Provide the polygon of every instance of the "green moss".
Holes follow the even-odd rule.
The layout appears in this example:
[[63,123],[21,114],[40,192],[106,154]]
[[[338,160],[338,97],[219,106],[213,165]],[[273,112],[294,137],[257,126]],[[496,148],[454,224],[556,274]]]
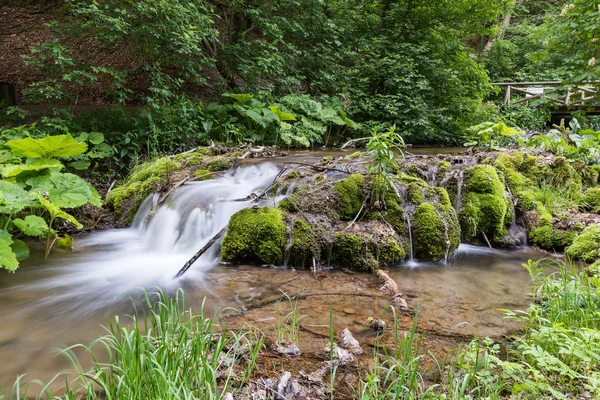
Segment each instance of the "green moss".
[[423,203],[417,208],[413,217],[413,223],[414,227],[413,232],[413,246],[416,258],[427,261],[436,261],[444,258],[447,252],[452,251],[452,244],[446,235],[451,233],[445,222],[431,203]]
[[494,167],[480,165],[465,170],[465,178],[466,182],[464,191],[463,206],[459,214],[459,219],[462,232],[463,240],[467,242],[482,242],[484,234],[490,241],[499,242],[507,235],[507,228],[512,222],[512,217],[510,212],[511,206],[505,195],[504,184]]
[[353,159],[360,158],[361,154],[361,152],[359,151],[357,151],[353,153],[344,157],[344,158],[349,159]]
[[320,261],[322,250],[325,246],[325,239],[326,231],[323,226],[313,226],[301,217],[297,217],[294,222],[292,234],[292,241],[290,249],[290,265],[303,267],[307,265],[311,265],[313,257],[316,261]]
[[441,178],[442,177],[447,173],[450,168],[451,165],[450,162],[446,161],[442,161],[438,166],[438,174]]
[[343,220],[353,220],[360,210],[364,199],[363,185],[364,183],[364,177],[359,174],[353,174],[335,184],[334,189],[339,197],[339,201],[338,203],[340,218]]
[[407,187],[406,197],[409,202],[415,204],[420,204],[424,202],[425,200],[422,189],[422,187],[419,183],[415,182],[411,182]]
[[571,245],[577,233],[570,231],[564,231],[555,229],[551,226],[546,225],[532,230],[529,235],[529,238],[532,244],[539,247],[547,250],[562,251],[568,246]]
[[343,233],[337,233],[334,238],[332,253],[332,262],[341,267],[346,268],[364,269],[365,264],[363,257],[364,252],[363,249],[363,241],[358,235]]
[[206,169],[211,172],[222,171],[229,169],[233,164],[233,159],[229,157],[224,157],[222,158],[217,158],[209,161],[205,166]]
[[288,180],[293,180],[298,178],[299,176],[299,175],[298,171],[294,170],[293,170],[285,176],[285,179]]
[[284,224],[282,210],[270,208],[260,208],[258,209],[244,209],[233,215],[229,222],[226,235],[223,240],[221,256],[224,261],[234,261],[238,262],[247,261],[278,265],[283,263],[283,250],[285,243],[286,229]]
[[596,225],[592,225],[583,230],[583,232],[576,237],[571,245],[566,249],[565,254],[572,259],[578,259],[587,262],[593,262],[600,258],[600,226]]
[[241,157],[244,153],[240,151],[237,151],[233,153],[232,152],[231,157],[236,158]]
[[114,210],[117,217],[123,220],[124,224],[128,225],[132,222],[138,208],[146,197],[152,193],[160,191],[165,184],[167,184],[169,173],[182,167],[180,162],[165,157],[155,161],[142,164],[134,168],[134,169],[124,184],[112,190],[107,197],[106,201]]
[[195,177],[197,181],[201,181],[208,180],[213,178],[213,176],[209,170],[201,169],[199,170],[198,170],[194,173],[194,177]]
[[391,238],[387,238],[387,240],[380,246],[379,251],[379,263],[384,264],[396,263],[407,257],[406,256],[406,250],[401,246],[398,243],[395,239]]
[[585,210],[594,212],[595,213],[600,213],[600,188],[596,187],[594,188],[590,188],[586,191],[584,196],[582,200],[582,206]]
[[73,241],[72,237],[68,235],[64,235],[64,237],[57,239],[54,244],[57,248],[65,250],[72,250],[73,246]]

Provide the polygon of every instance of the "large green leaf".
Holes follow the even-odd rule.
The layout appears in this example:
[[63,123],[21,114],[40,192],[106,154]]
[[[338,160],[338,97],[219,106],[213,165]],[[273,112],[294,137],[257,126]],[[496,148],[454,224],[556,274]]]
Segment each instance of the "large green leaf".
[[0,268],[4,268],[9,271],[13,272],[17,269],[19,264],[17,259],[11,247],[13,243],[12,236],[7,232],[3,230],[0,230]]
[[50,175],[50,180],[54,183],[54,188],[49,191],[49,200],[60,208],[73,208],[81,206],[89,202],[94,205],[101,206],[102,202],[100,197],[95,189],[87,182],[78,176],[70,173],[59,174]]
[[54,169],[59,170],[63,168],[63,166],[60,161],[53,159],[40,158],[42,159],[30,159],[27,163],[23,164],[7,165],[3,167],[0,171],[3,177],[14,177],[26,171],[38,171],[46,169]]
[[76,220],[73,216],[61,210],[58,206],[47,200],[41,195],[38,195],[38,200],[42,206],[48,211],[53,219],[60,218],[72,223],[79,229],[84,226]]
[[11,248],[18,262],[22,261],[26,259],[30,256],[30,249],[28,245],[23,241],[18,239],[14,239]]
[[270,106],[269,108],[277,117],[280,121],[293,121],[297,120],[295,116],[289,113],[287,113],[283,111],[277,106]]
[[75,155],[84,153],[87,149],[87,144],[76,140],[69,134],[63,135],[49,136],[39,139],[28,138],[16,140],[9,140],[6,144],[11,150],[14,155],[23,157],[34,158],[70,157]]
[[20,211],[34,204],[34,198],[17,183],[1,180],[0,181],[0,214],[12,214]]
[[33,215],[29,215],[22,219],[18,218],[13,221],[14,225],[23,233],[28,236],[43,237],[49,232],[49,228],[47,222],[42,218],[38,216]]

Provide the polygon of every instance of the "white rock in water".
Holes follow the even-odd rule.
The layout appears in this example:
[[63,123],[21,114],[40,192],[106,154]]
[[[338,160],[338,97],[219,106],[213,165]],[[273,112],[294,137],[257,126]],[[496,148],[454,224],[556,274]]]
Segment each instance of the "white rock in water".
[[354,338],[352,334],[348,329],[349,328],[344,328],[339,334],[342,347],[347,350],[351,352],[352,354],[357,356],[363,354],[363,351],[358,341]]

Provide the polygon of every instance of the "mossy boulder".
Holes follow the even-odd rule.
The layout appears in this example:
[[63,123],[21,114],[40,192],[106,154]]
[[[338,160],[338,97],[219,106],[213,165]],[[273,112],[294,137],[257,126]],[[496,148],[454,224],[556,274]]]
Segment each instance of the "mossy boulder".
[[283,251],[286,239],[286,228],[284,224],[282,211],[274,208],[260,208],[256,209],[244,209],[231,216],[222,245],[221,257],[224,261],[247,262],[257,262],[265,264],[279,265],[283,263]]
[[293,266],[302,267],[311,266],[313,258],[320,263],[325,249],[329,247],[327,237],[327,229],[325,225],[321,224],[314,226],[310,224],[302,217],[295,217],[292,226],[292,240],[289,249],[289,264]]
[[600,188],[596,187],[594,188],[590,188],[586,191],[584,196],[582,200],[582,208],[588,211],[591,211],[595,213],[600,213]]
[[529,239],[532,244],[546,250],[561,251],[573,243],[576,233],[572,231],[566,231],[555,229],[550,225],[546,225],[533,229],[529,234]]
[[512,224],[511,205],[505,193],[505,184],[493,166],[485,165],[479,165],[465,170],[465,182],[462,201],[462,208],[459,213],[459,218],[463,241],[471,243],[484,243],[484,237],[495,243],[500,243],[507,234],[507,227]]
[[132,222],[137,210],[146,197],[151,194],[162,190],[169,180],[169,174],[182,166],[180,162],[165,157],[155,161],[144,163],[134,168],[132,172],[123,185],[112,190],[107,196],[106,200],[107,204],[113,208],[116,217],[121,221],[121,225],[128,225]]
[[568,257],[588,262],[593,262],[600,258],[600,226],[595,224],[584,229],[574,240],[572,244],[566,249],[565,253]]
[[460,230],[454,209],[450,206],[439,203],[437,207],[430,203],[424,203],[418,206],[414,214],[412,223],[413,227],[413,232],[412,230],[414,255],[418,259],[428,261],[436,261],[444,259],[458,247],[460,239]]
[[389,237],[381,241],[375,240],[371,235],[340,232],[334,235],[331,256],[331,261],[336,267],[366,270],[370,271],[375,270],[378,266],[398,262],[406,257],[406,252],[393,237]]
[[364,181],[364,177],[359,174],[354,174],[346,178],[341,180],[335,184],[334,189],[339,197],[338,205],[340,218],[343,220],[353,220],[360,210],[365,197],[363,189]]

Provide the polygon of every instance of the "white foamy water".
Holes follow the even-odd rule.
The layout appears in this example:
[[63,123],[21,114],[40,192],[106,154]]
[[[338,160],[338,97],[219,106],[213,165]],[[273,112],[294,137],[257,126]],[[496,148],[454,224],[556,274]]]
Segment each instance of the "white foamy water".
[[[43,267],[33,267],[38,278],[41,269],[48,271],[48,277],[7,289],[11,291],[34,292],[47,292],[47,296],[38,296],[40,303],[60,304],[56,312],[85,313],[122,300],[129,302],[128,298],[135,292],[139,295],[139,288],[150,289],[156,286],[168,291],[183,284],[204,285],[204,274],[218,263],[220,246],[214,246],[197,260],[184,276],[178,279],[173,278],[184,264],[217,233],[225,227],[233,214],[247,206],[251,201],[237,202],[228,200],[241,199],[264,188],[270,184],[279,171],[277,167],[269,163],[239,168],[215,179],[187,184],[176,190],[166,203],[155,209],[158,197],[152,195],[147,198],[139,209],[131,228],[95,232],[75,242],[75,252],[65,257],[52,257],[47,260],[39,260]],[[280,199],[271,197],[264,201],[273,205]],[[21,269],[18,274],[24,274],[30,267]],[[87,298],[87,302],[80,302],[80,298]]]

